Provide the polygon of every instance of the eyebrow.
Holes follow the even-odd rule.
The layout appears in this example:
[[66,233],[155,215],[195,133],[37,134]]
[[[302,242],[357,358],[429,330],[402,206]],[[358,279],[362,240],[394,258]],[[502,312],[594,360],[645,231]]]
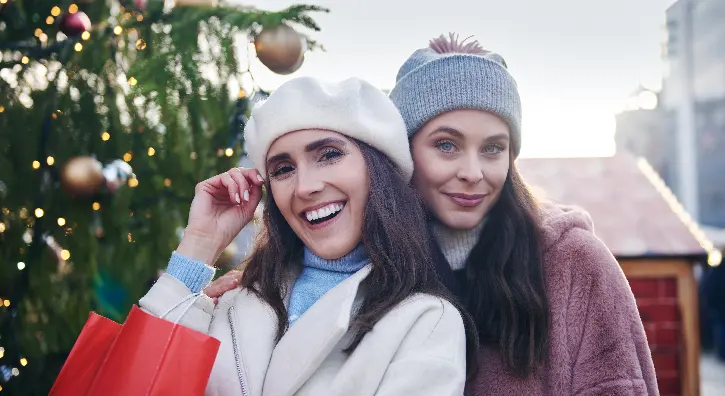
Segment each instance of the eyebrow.
[[346,143],[342,140],[337,138],[332,137],[328,137],[310,143],[306,145],[304,149],[306,153],[312,152],[326,145],[334,143],[339,145],[343,145]]
[[[447,133],[461,140],[465,139],[464,134],[460,131],[454,128],[446,126],[441,126],[432,131],[429,135],[430,136],[436,133]],[[504,139],[508,139],[509,135],[505,133],[500,133],[495,135],[487,137],[485,140],[488,142],[493,141]]]
[[[304,148],[304,152],[308,153],[312,152],[326,145],[334,143],[341,145],[346,145],[344,141],[340,139],[332,137],[328,137],[314,141],[308,144]],[[271,164],[277,162],[288,160],[292,160],[290,154],[284,153],[277,154],[271,157],[267,160],[267,164]]]

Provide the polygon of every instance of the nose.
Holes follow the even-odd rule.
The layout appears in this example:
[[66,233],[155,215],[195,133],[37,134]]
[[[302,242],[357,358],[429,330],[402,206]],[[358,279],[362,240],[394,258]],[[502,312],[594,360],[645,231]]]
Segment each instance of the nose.
[[295,194],[300,198],[306,199],[312,197],[317,193],[321,192],[325,188],[325,183],[320,178],[316,177],[315,172],[308,169],[304,169],[303,167],[297,167],[296,184]]
[[458,179],[465,181],[469,183],[475,184],[479,182],[483,179],[483,172],[482,165],[479,159],[479,155],[466,155],[464,159],[463,157],[459,166],[457,175]]

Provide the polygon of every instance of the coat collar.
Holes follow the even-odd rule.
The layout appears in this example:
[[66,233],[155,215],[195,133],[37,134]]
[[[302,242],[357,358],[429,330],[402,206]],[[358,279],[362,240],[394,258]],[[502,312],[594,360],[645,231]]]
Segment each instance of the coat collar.
[[[297,391],[316,371],[320,365],[342,340],[349,330],[351,317],[362,298],[358,293],[361,283],[370,273],[372,266],[367,265],[326,293],[291,326],[277,344],[259,341],[259,337],[265,334],[276,335],[276,316],[271,308],[264,302],[248,293],[240,293],[234,302],[238,322],[235,326],[240,335],[239,340],[242,358],[246,367],[268,361],[267,371],[264,375],[263,391],[265,395],[290,395]],[[263,379],[252,376],[248,379],[251,387],[255,388],[261,384],[255,382]]]

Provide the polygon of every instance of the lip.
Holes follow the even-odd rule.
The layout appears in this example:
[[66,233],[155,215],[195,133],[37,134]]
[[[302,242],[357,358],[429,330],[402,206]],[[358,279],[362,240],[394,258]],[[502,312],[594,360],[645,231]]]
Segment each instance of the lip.
[[447,196],[455,203],[460,206],[465,207],[473,207],[477,206],[482,203],[487,194],[475,194],[453,193],[443,193]]
[[305,213],[311,211],[320,209],[331,204],[336,204],[336,203],[340,204],[345,205],[347,201],[345,200],[335,200],[333,201],[329,201],[314,205],[315,206],[310,206],[305,208],[299,212],[299,216],[305,220],[306,220],[306,217]]
[[[335,200],[326,202],[305,208],[299,215],[301,218],[305,226],[310,229],[315,230],[321,229],[329,226],[336,222],[343,215],[345,210],[347,207],[347,201],[343,200]],[[305,214],[306,212],[316,210],[331,204],[339,204],[343,205],[343,209],[335,216],[330,219],[320,223],[315,224],[311,224],[307,219]]]

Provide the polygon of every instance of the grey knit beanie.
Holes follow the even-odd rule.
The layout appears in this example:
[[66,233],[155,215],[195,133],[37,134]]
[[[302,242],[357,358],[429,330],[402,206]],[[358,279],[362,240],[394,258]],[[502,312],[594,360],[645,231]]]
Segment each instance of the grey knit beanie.
[[395,86],[389,95],[401,113],[406,124],[407,133],[410,138],[428,121],[445,112],[461,109],[478,109],[496,114],[509,124],[512,147],[515,158],[519,154],[521,147],[521,104],[517,84],[508,71],[506,63],[500,55],[484,50],[476,41],[468,43],[457,41],[457,37],[451,33],[450,40],[442,36],[432,41],[429,47],[417,50],[407,59],[398,72]]

